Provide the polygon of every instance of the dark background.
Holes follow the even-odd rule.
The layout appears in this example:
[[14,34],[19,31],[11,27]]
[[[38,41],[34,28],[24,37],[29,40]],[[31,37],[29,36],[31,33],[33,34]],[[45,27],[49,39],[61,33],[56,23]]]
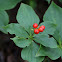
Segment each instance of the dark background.
[[[1,32],[0,33],[0,62],[25,62],[27,61],[23,61],[21,57],[21,51],[22,49],[16,46],[12,40],[9,39],[12,38],[16,35],[10,35],[8,32],[8,35]],[[45,12],[48,8],[50,4],[48,4],[48,2],[44,0],[26,0],[28,1],[24,0],[22,2],[26,4],[31,5],[39,17],[40,18],[40,22],[44,21],[43,20],[43,16]],[[9,15],[10,21],[9,23],[17,23],[16,17],[18,9],[19,9],[21,2],[17,4],[15,8],[12,9],[7,11],[8,15]],[[46,58],[48,59],[44,62],[62,62],[60,57],[59,59],[58,59],[54,61],[50,60],[47,56]],[[61,4],[58,0],[54,0],[55,3],[61,7],[62,7],[62,2]],[[31,3],[31,2],[33,2],[32,6]],[[50,1],[50,3],[51,3],[51,2]]]

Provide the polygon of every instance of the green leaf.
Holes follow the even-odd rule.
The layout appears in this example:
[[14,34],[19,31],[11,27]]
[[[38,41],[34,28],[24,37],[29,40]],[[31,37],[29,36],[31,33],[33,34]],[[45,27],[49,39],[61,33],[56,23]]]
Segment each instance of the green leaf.
[[62,8],[61,8],[58,6],[53,2],[52,2],[45,14],[43,18],[44,21],[49,21],[55,23],[57,25],[59,25],[62,21]]
[[34,35],[34,41],[43,45],[47,47],[53,48],[57,48],[58,47],[57,44],[56,40],[52,37],[50,39],[48,35],[40,34],[37,35]]
[[6,29],[2,28],[5,26],[9,23],[9,18],[7,13],[5,12],[7,11],[0,11],[0,31],[2,31],[2,32],[7,34],[7,33]]
[[36,62],[43,62],[43,61],[45,57],[43,57],[39,56],[41,57],[36,57],[37,61],[36,59]]
[[32,41],[31,39],[20,38],[18,37],[13,37],[15,38],[11,38],[17,46],[21,48],[25,48],[25,47],[30,45]]
[[59,48],[49,48],[41,46],[39,50],[36,55],[37,57],[40,56],[48,56],[50,59],[55,60],[59,58],[61,54],[60,55],[61,51]]
[[30,62],[40,62],[45,58],[43,57],[42,56],[40,61],[40,57],[35,57],[36,54],[39,48],[39,47],[36,43],[32,42],[31,45],[23,49],[21,53],[21,57],[25,60],[28,60]]
[[45,14],[43,20],[46,21],[52,22],[56,25],[56,29],[53,36],[57,42],[58,42],[60,47],[62,47],[62,34],[61,36],[62,32],[62,8],[57,5],[53,2],[52,2]]
[[19,37],[23,37],[28,38],[29,36],[27,32],[26,32],[24,28],[17,23],[12,23],[8,25],[4,28],[8,31],[7,32],[11,33],[9,34],[14,34]]
[[40,34],[48,34],[53,35],[56,29],[56,24],[55,24],[52,22],[46,21],[42,23],[41,22],[40,26],[43,25],[45,26],[45,30]]
[[59,29],[56,29],[56,30],[53,35],[53,36],[56,40],[57,42],[62,41],[61,39],[61,35]]
[[60,37],[59,33],[60,32],[56,31],[53,36],[56,40],[58,43],[60,39]]
[[57,26],[56,30],[53,35],[54,39],[55,38],[59,45],[59,47],[62,47],[62,34],[61,36],[62,32],[62,26],[60,23],[61,26]]
[[20,23],[20,25],[24,27],[26,30],[26,31],[30,32],[33,27],[34,22],[35,23],[39,23],[39,19],[37,15],[36,15],[34,11],[31,7],[27,5],[22,3],[18,11],[17,16],[18,23]]
[[15,7],[17,3],[18,3],[22,0],[0,0],[0,10],[6,10],[11,9]]

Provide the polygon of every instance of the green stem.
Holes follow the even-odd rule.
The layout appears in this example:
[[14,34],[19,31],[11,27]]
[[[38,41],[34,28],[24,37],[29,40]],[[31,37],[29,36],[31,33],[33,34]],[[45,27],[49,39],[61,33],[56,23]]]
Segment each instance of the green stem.
[[31,35],[31,29],[30,31],[30,37]]

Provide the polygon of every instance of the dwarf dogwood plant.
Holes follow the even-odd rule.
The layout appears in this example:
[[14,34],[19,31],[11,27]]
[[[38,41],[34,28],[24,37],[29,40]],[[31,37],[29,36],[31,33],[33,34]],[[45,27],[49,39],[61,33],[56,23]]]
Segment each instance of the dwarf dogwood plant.
[[[22,56],[23,60],[27,60],[29,62],[42,62],[44,60],[45,56],[48,56],[50,59],[55,60],[59,58],[60,57],[62,57],[62,34],[61,36],[62,32],[62,26],[61,28],[62,24],[62,8],[57,5],[52,1],[51,5],[49,7],[45,13],[43,18],[43,22],[39,24],[40,21],[39,17],[38,17],[32,8],[32,7],[29,6],[23,3],[21,3],[20,7],[17,14],[16,18],[18,22],[19,23],[13,23],[9,24],[8,23],[7,21],[8,26],[7,24],[4,28],[4,29],[11,34],[15,34],[15,37],[13,38],[9,38],[14,41],[14,42],[18,47],[23,48],[21,54],[21,58]],[[39,25],[37,26],[36,28],[38,28],[38,26],[45,26],[45,27],[44,31],[40,32],[37,34],[34,33],[34,30],[35,28],[33,28],[33,24],[36,23]],[[52,37],[49,36],[52,35]],[[5,30],[0,30],[3,31]],[[6,19],[8,20],[8,18]]]

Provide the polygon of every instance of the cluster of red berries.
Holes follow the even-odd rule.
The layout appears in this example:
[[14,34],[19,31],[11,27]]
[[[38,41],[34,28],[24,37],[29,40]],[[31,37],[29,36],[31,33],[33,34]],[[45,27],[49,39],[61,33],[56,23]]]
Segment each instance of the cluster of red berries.
[[[39,32],[43,32],[45,28],[45,26],[44,25],[40,26],[38,29],[34,29],[34,33],[37,34],[39,34]],[[33,28],[37,28],[38,26],[37,22],[36,24],[35,22],[33,25]]]

